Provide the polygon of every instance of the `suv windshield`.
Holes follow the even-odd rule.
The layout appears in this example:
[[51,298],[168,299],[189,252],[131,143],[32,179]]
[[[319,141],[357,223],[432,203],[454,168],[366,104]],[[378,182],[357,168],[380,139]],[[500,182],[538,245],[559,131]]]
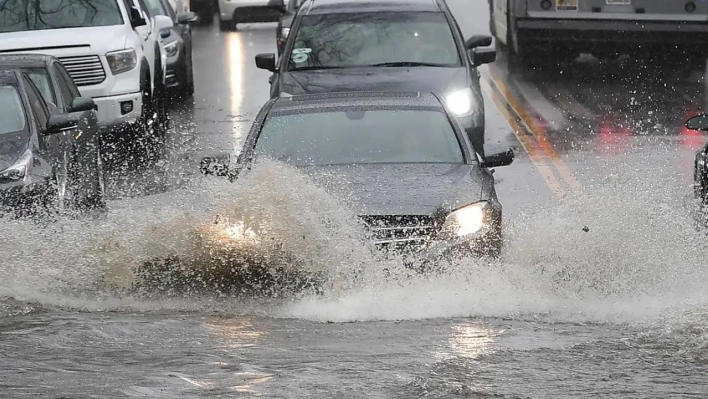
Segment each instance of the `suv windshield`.
[[116,0],[0,0],[0,32],[13,32],[67,28],[109,26],[123,24],[123,19],[120,9]]
[[19,93],[16,88],[12,86],[2,85],[0,88],[0,120],[3,120],[0,124],[0,135],[22,131],[25,129],[25,122],[26,120],[24,111]]
[[452,31],[444,14],[429,12],[383,13],[354,13],[315,15],[303,16],[294,39],[294,46],[289,59],[288,70],[331,68],[362,67],[389,64],[393,66],[402,63],[413,66],[418,65],[447,66],[452,67],[461,65],[459,53]]
[[152,15],[160,15],[165,16],[172,17],[168,12],[162,0],[145,0],[145,3],[150,10]]
[[294,165],[363,164],[388,163],[462,163],[464,158],[457,136],[446,114],[439,111],[411,110],[350,110],[281,115],[268,118],[261,131],[254,153],[255,157],[266,157]]

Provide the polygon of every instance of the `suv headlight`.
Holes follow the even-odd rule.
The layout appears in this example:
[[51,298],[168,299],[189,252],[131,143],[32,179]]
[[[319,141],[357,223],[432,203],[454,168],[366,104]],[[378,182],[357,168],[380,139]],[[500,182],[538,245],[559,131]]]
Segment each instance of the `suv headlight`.
[[0,172],[0,178],[5,179],[16,181],[24,179],[28,175],[33,163],[33,155],[30,149],[27,149],[13,165],[6,169]]
[[483,201],[460,208],[454,211],[448,215],[443,225],[442,230],[443,234],[453,237],[462,237],[479,232],[487,223],[487,211],[488,203]]
[[466,89],[459,90],[446,94],[444,97],[446,104],[452,113],[459,117],[469,116],[476,112],[477,108],[476,100],[471,88],[464,88]]
[[134,49],[130,48],[131,49],[122,50],[109,53],[106,54],[106,58],[111,72],[115,75],[129,71],[136,67],[137,63],[137,55]]
[[179,49],[178,45],[178,41],[174,41],[164,45],[165,50],[167,58],[168,57],[173,57],[177,55]]

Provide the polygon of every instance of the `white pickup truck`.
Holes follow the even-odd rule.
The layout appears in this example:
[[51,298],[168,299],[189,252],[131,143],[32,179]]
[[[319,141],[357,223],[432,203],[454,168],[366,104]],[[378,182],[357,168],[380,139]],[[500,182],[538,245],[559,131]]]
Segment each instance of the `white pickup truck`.
[[0,54],[37,53],[49,54],[58,58],[66,68],[83,96],[92,97],[98,107],[98,117],[101,127],[112,132],[123,132],[125,127],[133,127],[142,132],[154,132],[163,133],[163,129],[149,129],[156,121],[161,128],[166,120],[164,89],[165,83],[165,51],[161,41],[161,31],[172,27],[174,22],[168,17],[151,15],[143,0],[8,0],[0,8]]
[[490,7],[490,30],[506,54],[510,66],[527,64],[532,59],[558,60],[563,58],[576,57],[581,53],[588,53],[601,58],[624,54],[647,56],[676,54],[675,60],[703,63],[708,52],[708,3],[704,0],[488,0]]

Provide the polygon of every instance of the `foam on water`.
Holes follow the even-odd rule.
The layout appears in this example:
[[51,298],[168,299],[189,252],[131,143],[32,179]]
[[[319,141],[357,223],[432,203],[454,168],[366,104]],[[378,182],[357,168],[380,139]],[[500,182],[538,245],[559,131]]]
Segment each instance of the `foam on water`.
[[[448,271],[441,275],[413,276],[394,260],[384,265],[375,258],[359,238],[361,231],[354,216],[342,203],[311,183],[310,178],[284,166],[267,163],[256,168],[236,184],[217,179],[198,182],[189,190],[117,203],[105,221],[61,221],[42,228],[29,221],[0,221],[3,251],[0,261],[0,297],[12,296],[20,301],[94,309],[146,309],[218,310],[325,321],[381,320],[469,316],[485,316],[554,321],[605,322],[633,322],[668,317],[706,307],[708,303],[705,233],[696,224],[675,184],[668,188],[664,179],[618,174],[558,203],[548,204],[514,219],[506,218],[505,254],[498,262],[463,260],[447,265]],[[279,303],[257,301],[245,303],[240,299],[183,299],[143,300],[120,294],[115,288],[128,287],[135,277],[131,270],[147,259],[177,255],[191,260],[218,255],[218,241],[203,238],[217,218],[226,226],[234,220],[251,220],[253,230],[281,239],[279,249],[306,261],[283,265],[327,274],[331,282],[326,293]],[[383,277],[386,268],[393,276]]]

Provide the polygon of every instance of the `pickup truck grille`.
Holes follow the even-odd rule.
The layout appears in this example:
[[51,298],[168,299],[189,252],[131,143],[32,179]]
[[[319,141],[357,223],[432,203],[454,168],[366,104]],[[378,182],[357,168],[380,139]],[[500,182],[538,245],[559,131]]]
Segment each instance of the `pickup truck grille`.
[[437,231],[437,227],[433,219],[429,216],[408,216],[388,215],[386,216],[361,216],[362,220],[367,227],[369,233],[369,237],[378,248],[388,251],[401,252],[413,252],[421,249],[430,241]]
[[86,56],[59,57],[59,59],[67,70],[77,86],[87,86],[102,83],[106,78],[106,74],[100,59],[97,55],[89,55]]

